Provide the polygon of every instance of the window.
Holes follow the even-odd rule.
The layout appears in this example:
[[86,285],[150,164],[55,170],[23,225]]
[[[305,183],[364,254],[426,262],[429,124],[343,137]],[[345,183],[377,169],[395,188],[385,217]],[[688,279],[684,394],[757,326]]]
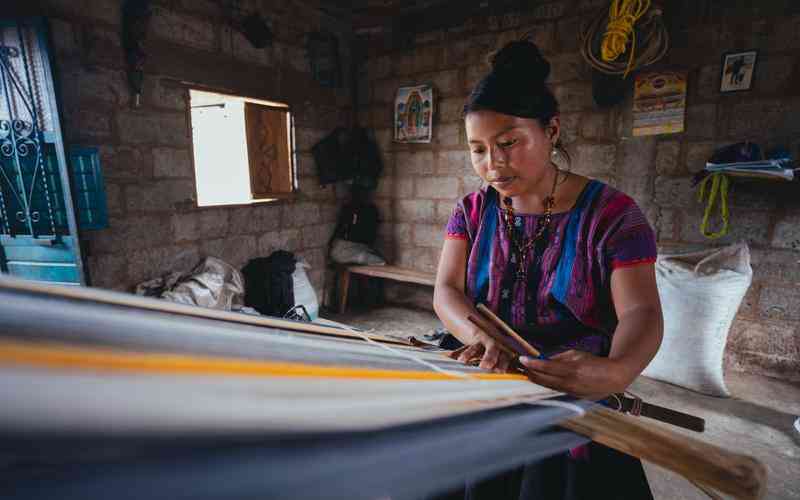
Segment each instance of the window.
[[290,196],[296,188],[292,115],[287,104],[278,103],[190,89],[190,104],[195,174],[198,206],[241,204],[269,201]]

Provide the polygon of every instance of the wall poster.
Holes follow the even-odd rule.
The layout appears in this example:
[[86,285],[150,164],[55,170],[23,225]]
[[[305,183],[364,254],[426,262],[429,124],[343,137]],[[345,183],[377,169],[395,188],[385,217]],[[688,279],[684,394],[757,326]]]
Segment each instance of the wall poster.
[[433,90],[430,84],[410,87],[400,87],[397,92],[394,105],[394,138],[395,142],[416,143],[430,143],[432,138],[432,119],[434,107]]
[[672,72],[666,71],[641,74],[636,77],[633,104],[633,136],[643,136],[676,133],[683,132],[685,128],[684,120],[686,103],[687,77],[685,72]]

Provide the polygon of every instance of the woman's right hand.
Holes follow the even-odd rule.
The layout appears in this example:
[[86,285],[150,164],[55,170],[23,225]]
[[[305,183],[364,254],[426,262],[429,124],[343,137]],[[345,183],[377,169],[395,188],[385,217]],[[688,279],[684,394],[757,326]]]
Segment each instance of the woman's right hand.
[[449,353],[450,357],[467,364],[474,364],[475,360],[480,360],[478,366],[482,369],[503,373],[507,372],[513,361],[515,356],[507,351],[486,332],[487,329],[495,329],[494,326],[485,321],[478,313],[469,317],[477,328],[472,333],[473,341],[469,344],[464,346]]

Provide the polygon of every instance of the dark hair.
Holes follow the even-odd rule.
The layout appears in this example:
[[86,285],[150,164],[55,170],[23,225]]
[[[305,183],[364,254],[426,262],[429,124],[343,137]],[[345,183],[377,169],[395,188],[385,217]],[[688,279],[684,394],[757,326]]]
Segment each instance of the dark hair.
[[482,110],[489,110],[520,117],[537,119],[543,127],[548,126],[552,118],[558,114],[558,102],[545,83],[550,71],[550,64],[541,54],[537,46],[527,38],[510,42],[489,57],[491,71],[481,79],[472,91],[463,109],[464,116],[471,112]]

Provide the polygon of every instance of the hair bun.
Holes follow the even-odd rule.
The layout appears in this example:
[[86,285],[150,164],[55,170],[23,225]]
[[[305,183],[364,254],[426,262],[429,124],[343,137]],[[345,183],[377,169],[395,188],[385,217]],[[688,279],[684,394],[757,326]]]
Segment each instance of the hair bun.
[[529,40],[525,39],[510,42],[489,57],[493,73],[505,74],[512,73],[518,78],[528,78],[543,85],[550,72],[550,63],[544,58],[536,45]]

